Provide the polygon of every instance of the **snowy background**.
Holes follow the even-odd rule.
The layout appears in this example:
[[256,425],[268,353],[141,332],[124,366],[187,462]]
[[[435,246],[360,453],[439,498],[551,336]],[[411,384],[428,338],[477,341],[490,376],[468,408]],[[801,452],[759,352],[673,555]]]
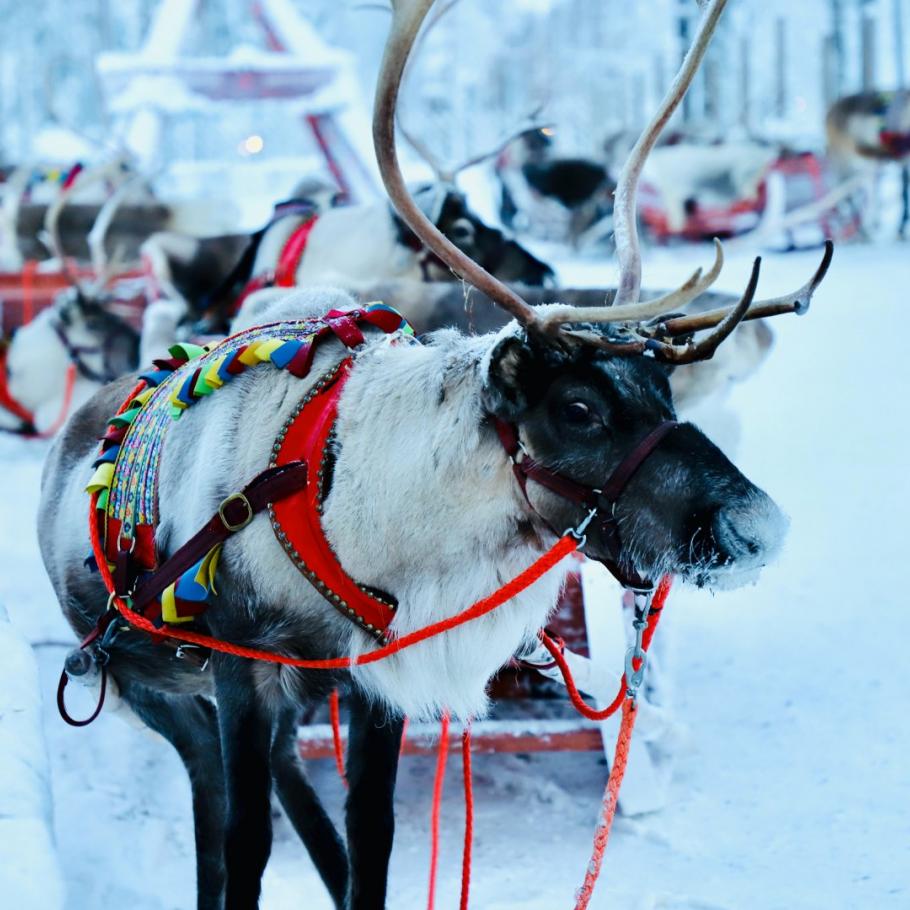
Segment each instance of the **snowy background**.
[[[910,907],[910,620],[905,567],[910,488],[906,467],[908,375],[901,342],[910,285],[908,246],[888,239],[840,248],[809,316],[776,321],[774,351],[757,376],[735,389],[727,405],[741,426],[736,463],[783,506],[793,522],[783,556],[755,586],[723,595],[676,588],[660,633],[669,648],[674,716],[687,730],[677,754],[667,808],[651,816],[618,820],[592,906],[606,910],[870,910]],[[107,711],[89,730],[72,730],[57,718],[53,695],[63,657],[72,643],[38,556],[34,512],[46,443],[1,437],[0,447],[0,901],[14,908],[188,910],[195,905],[190,791],[177,756],[167,744]],[[408,93],[407,117],[453,161],[492,141],[518,115],[543,102],[565,152],[594,154],[609,132],[639,126],[679,59],[679,15],[691,15],[695,3],[574,0],[464,0],[441,22]],[[897,81],[893,2],[735,0],[714,52],[714,76],[702,76],[689,104],[690,123],[800,138],[820,149],[826,92],[857,90],[863,81],[856,40],[861,16],[875,19],[877,86]],[[6,1],[0,38],[0,154],[6,161],[71,156],[77,138],[92,155],[124,125],[110,110],[95,65],[100,53],[135,53],[143,44],[157,3],[86,0],[25,4]],[[607,770],[601,755],[477,756],[473,907],[484,910],[568,908],[583,876]],[[155,167],[186,194],[199,192],[211,163],[239,194],[241,228],[257,226],[307,153],[286,105],[271,103],[224,112],[204,105],[169,112]],[[433,759],[405,758],[400,777],[389,908],[425,905]],[[326,44],[348,51],[366,110],[385,27],[385,13],[328,0],[297,0]],[[276,843],[263,886],[265,910],[331,907],[309,860],[286,821],[276,813]],[[261,39],[245,2],[201,3],[191,38],[195,54],[261,53]],[[449,758],[437,908],[457,907],[463,818],[459,757]],[[646,252],[645,284],[673,286],[709,255],[706,248],[679,247]],[[818,252],[766,256],[761,293],[789,291],[814,270]],[[563,284],[605,285],[615,277],[607,254],[577,258],[547,249]],[[721,289],[741,290],[754,251],[747,240],[732,245]],[[316,761],[309,770],[337,817],[345,798],[332,761]],[[489,178],[482,170],[462,181],[479,212],[494,213]],[[773,78],[776,17],[786,22],[787,62],[780,85]],[[258,161],[240,155],[237,144],[254,132],[266,141]]]
[[[905,246],[839,249],[828,280],[809,316],[776,322],[776,349],[759,376],[735,390],[732,403],[742,422],[739,466],[776,498],[793,521],[782,559],[765,571],[758,586],[718,595],[675,589],[660,633],[671,646],[676,715],[688,728],[687,747],[678,757],[667,810],[653,816],[617,823],[594,907],[690,910],[863,910],[910,907],[910,665],[906,658],[910,621],[906,591],[906,557],[910,488],[906,468],[907,369],[899,345],[892,348],[881,334],[904,320],[910,271]],[[186,776],[170,746],[108,715],[84,732],[65,727],[56,715],[52,693],[69,638],[37,554],[33,516],[44,444],[0,438],[2,512],[0,598],[38,656],[54,801],[54,832],[69,910],[129,905],[137,910],[184,910],[193,906],[192,830]],[[474,906],[488,910],[568,908],[584,871],[605,776],[602,757],[587,755],[478,756]],[[397,800],[398,831],[392,866],[390,908],[424,905],[433,759],[405,758]],[[330,907],[308,858],[288,825],[280,819],[262,905],[270,910]],[[445,801],[439,908],[457,907],[462,819],[459,758],[451,756]],[[815,253],[767,258],[766,291],[784,291],[814,267]],[[656,284],[670,284],[685,271],[692,253],[651,254],[646,273]],[[312,778],[337,812],[344,796],[330,760],[312,763]],[[746,257],[734,256],[724,276],[728,290],[736,289],[747,272]],[[17,839],[3,844],[0,866],[26,863]]]

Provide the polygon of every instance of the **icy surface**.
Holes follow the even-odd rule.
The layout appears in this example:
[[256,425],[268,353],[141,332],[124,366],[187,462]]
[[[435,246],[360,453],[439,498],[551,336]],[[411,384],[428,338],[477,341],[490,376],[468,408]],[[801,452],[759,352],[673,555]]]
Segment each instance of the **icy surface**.
[[[830,275],[808,317],[777,320],[775,351],[759,376],[735,391],[732,403],[743,419],[738,462],[793,518],[783,557],[751,588],[725,594],[675,590],[661,632],[671,649],[677,717],[689,725],[691,749],[678,756],[669,807],[657,816],[616,822],[594,908],[693,910],[860,910],[910,907],[910,724],[907,708],[910,683],[906,646],[910,632],[904,569],[910,501],[906,463],[907,368],[901,346],[910,274],[907,246],[838,249]],[[36,645],[52,774],[56,844],[68,892],[66,910],[129,906],[134,910],[183,910],[194,906],[189,787],[171,747],[109,715],[81,732],[64,726],[53,709],[53,685],[71,636],[60,618],[36,548],[33,513],[45,444],[1,438],[0,596],[18,630]],[[587,861],[605,773],[602,758],[594,755],[482,756],[475,758],[477,802],[473,908],[485,910],[570,908]],[[397,805],[398,830],[391,872],[390,910],[424,906],[433,760],[408,758],[403,763]],[[279,818],[261,906],[270,910],[331,907],[311,865],[287,823]],[[457,907],[462,816],[459,758],[451,757],[446,789],[438,908]],[[710,250],[689,248],[647,255],[644,283],[665,287],[686,277],[695,258],[708,263]],[[763,294],[799,285],[815,266],[816,254],[766,257]],[[12,871],[35,860],[35,841],[5,837],[0,852],[0,890],[6,907],[24,906],[12,890]],[[589,260],[562,264],[563,281],[605,284],[614,278],[611,266]],[[344,797],[331,761],[312,763],[312,778],[337,815]],[[721,284],[735,291],[747,280],[748,255],[734,251]],[[26,774],[6,750],[0,757],[0,775]],[[4,652],[0,668],[13,684],[16,668]]]

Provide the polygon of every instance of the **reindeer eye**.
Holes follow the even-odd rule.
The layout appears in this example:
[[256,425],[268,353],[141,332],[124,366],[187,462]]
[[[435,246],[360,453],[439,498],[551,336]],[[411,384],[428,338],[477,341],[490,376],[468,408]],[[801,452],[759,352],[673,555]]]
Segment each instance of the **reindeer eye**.
[[591,423],[595,416],[593,410],[583,401],[576,400],[566,403],[563,407],[563,417],[569,423],[578,426],[582,426]]

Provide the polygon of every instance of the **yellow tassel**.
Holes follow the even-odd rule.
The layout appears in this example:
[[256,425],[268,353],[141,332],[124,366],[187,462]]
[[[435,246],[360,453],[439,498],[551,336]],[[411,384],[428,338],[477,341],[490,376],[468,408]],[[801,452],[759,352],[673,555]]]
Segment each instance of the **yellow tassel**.
[[173,624],[192,621],[193,616],[182,617],[178,615],[175,597],[175,584],[170,584],[164,591],[161,596],[162,618],[165,622]]
[[132,408],[135,406],[142,406],[147,403],[148,400],[155,390],[155,387],[149,387],[131,400],[129,407]]
[[213,388],[219,388],[223,386],[224,382],[218,374],[218,371],[227,357],[223,356],[215,359],[205,373],[205,382]]
[[223,545],[219,543],[208,552],[204,558],[195,579],[198,583],[203,585],[211,592],[217,594],[215,583],[215,579],[221,551]]
[[114,474],[114,464],[109,462],[98,466],[85,489],[90,494],[109,488],[112,482]]
[[271,354],[285,343],[285,340],[280,338],[272,338],[261,341],[255,348],[255,355],[259,362],[264,362],[269,361]]
[[254,342],[239,355],[240,362],[248,366],[253,366],[261,362],[256,353],[261,343],[257,342]]

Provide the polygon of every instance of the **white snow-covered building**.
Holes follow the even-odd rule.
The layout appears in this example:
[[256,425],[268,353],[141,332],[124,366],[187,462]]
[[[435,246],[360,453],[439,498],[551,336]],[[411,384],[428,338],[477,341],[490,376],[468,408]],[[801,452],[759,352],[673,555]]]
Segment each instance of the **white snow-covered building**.
[[249,5],[257,42],[237,44],[226,55],[196,54],[194,48],[202,38],[196,16],[204,0],[161,0],[142,48],[134,53],[110,52],[98,56],[97,70],[116,133],[147,168],[159,174],[159,190],[168,198],[192,197],[227,198],[240,206],[244,225],[260,222],[276,199],[286,196],[303,177],[321,176],[336,183],[341,194],[355,201],[373,196],[378,185],[370,142],[369,116],[350,52],[329,46],[289,0],[267,0]]

